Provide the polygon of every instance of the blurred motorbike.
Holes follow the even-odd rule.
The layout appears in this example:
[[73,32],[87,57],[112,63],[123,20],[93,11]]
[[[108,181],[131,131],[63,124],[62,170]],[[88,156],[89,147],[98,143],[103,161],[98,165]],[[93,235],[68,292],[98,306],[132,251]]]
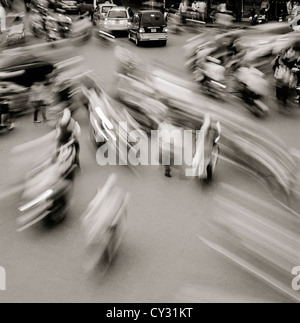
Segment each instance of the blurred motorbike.
[[77,148],[73,137],[68,143],[59,146],[56,153],[53,158],[47,161],[27,174],[22,198],[24,204],[19,208],[20,214],[18,218],[18,223],[20,227],[18,231],[22,231],[43,220],[55,224],[63,220],[67,214],[71,204],[71,195],[76,168],[78,167]]
[[260,24],[263,24],[267,22],[267,12],[263,9],[257,14],[254,8],[250,12],[249,19],[251,23],[252,26]]
[[269,110],[268,106],[264,102],[264,97],[267,92],[267,84],[264,78],[264,74],[258,70],[252,67],[251,68],[245,67],[241,67],[236,71],[235,76],[240,83],[240,93],[243,99],[246,104],[247,109],[255,115],[255,116],[260,117],[264,116]]
[[63,220],[69,211],[71,198],[72,181],[68,179],[68,178],[74,170],[75,165],[72,165],[70,169],[66,172],[65,171],[68,166],[69,168],[69,159],[65,161],[67,165],[63,165],[60,161],[51,165],[42,165],[42,167],[34,170],[33,172],[29,173],[25,183],[25,188],[22,197],[23,204],[19,209],[20,214],[18,218],[18,223],[19,227],[18,231],[22,231],[43,220],[55,224]]
[[221,64],[220,60],[213,58],[215,57],[207,56],[204,61],[198,63],[195,69],[194,73],[194,77],[195,81],[199,83],[201,87],[207,94],[212,96],[216,98],[223,98],[227,87],[225,83],[225,68]]
[[105,273],[115,258],[125,234],[126,225],[127,207],[129,195],[118,186],[116,174],[112,174],[108,179],[102,189],[99,189],[96,195],[89,205],[82,218],[82,221],[86,239],[86,245],[87,249],[85,259],[85,268],[89,270],[95,269],[98,265],[102,273]]
[[48,41],[53,41],[67,38],[70,36],[72,24],[72,19],[65,15],[58,13],[51,13],[47,10],[40,11],[36,9],[32,9],[30,16],[30,22],[29,26],[32,32],[35,36],[39,38],[45,36]]

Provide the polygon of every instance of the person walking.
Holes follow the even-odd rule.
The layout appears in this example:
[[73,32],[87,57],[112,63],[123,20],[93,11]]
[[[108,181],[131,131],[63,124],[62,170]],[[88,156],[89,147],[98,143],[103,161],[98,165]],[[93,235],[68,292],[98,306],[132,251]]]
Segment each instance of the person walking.
[[292,14],[293,5],[292,1],[288,1],[286,5],[287,7],[287,14],[290,15]]
[[188,8],[188,2],[186,0],[182,0],[182,1],[179,6],[179,10],[182,22],[184,25],[186,22],[186,15]]
[[265,14],[268,15],[268,12],[270,8],[270,5],[269,0],[263,0],[261,4],[260,11],[261,14]]
[[46,111],[45,97],[46,93],[44,87],[43,82],[35,82],[31,87],[31,100],[34,112],[34,123],[42,123],[38,119],[39,112],[43,113],[42,114],[43,122],[47,122]]
[[204,22],[206,19],[206,12],[207,6],[205,1],[203,0],[199,0],[201,1],[197,1],[196,6],[198,13],[199,11],[199,16],[200,20]]

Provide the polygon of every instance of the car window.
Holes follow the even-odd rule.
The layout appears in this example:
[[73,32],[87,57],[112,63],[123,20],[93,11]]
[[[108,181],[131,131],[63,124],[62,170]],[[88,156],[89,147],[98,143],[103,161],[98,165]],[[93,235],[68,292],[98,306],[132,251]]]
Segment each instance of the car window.
[[134,15],[134,13],[131,8],[128,8],[128,13],[130,17],[133,17]]
[[111,18],[127,18],[127,12],[124,10],[120,11],[122,10],[115,11],[117,10],[112,10],[114,11],[110,11],[108,14],[108,17]]
[[101,10],[101,13],[108,13],[108,11],[113,7],[111,6],[103,6]]
[[164,19],[163,15],[159,12],[160,13],[145,13],[142,15],[141,22],[142,25],[147,27],[148,26],[155,26],[164,24]]

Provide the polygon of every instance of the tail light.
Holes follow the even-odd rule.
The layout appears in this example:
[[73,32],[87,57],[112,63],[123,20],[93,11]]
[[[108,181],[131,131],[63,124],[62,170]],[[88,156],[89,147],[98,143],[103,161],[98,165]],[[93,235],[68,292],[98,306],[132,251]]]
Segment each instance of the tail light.
[[145,33],[145,32],[144,28],[139,28],[139,33]]
[[164,33],[167,33],[168,32],[168,28],[166,27],[164,27],[163,30]]

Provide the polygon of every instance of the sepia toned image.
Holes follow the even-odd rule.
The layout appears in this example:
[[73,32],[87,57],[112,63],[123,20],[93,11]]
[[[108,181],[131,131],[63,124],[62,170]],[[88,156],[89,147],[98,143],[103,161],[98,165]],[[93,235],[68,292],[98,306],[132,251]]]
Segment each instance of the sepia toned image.
[[[300,5],[299,1],[223,0],[181,0],[0,0],[0,303],[95,303],[112,305],[105,314],[107,318],[195,318],[195,303],[300,303]],[[140,308],[122,309],[117,304],[160,304],[144,311]]]

